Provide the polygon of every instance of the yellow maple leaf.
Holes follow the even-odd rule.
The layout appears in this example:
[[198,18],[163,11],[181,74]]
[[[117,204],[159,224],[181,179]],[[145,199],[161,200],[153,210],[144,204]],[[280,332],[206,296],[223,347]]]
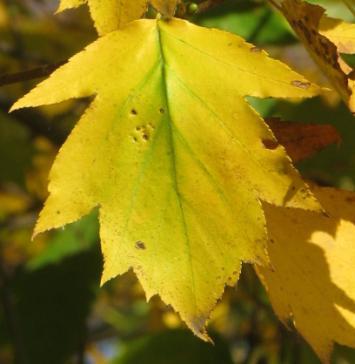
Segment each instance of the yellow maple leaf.
[[86,3],[89,5],[90,12],[96,26],[98,33],[102,35],[120,28],[124,26],[131,21],[141,18],[147,8],[149,2],[154,6],[157,11],[167,18],[171,18],[174,14],[176,7],[180,0],[105,0],[104,4],[101,0],[61,0],[58,12],[68,9],[78,7]]
[[260,97],[309,97],[317,94],[318,88],[280,62],[274,60],[239,37],[221,31],[202,28],[182,20],[174,19],[170,21],[156,20],[139,20],[101,38],[71,60],[14,105],[13,109],[57,103],[66,99],[96,95],[94,100],[58,154],[50,175],[49,196],[35,230],[35,234],[73,222],[97,206],[100,210],[101,240],[105,261],[102,283],[133,268],[144,288],[148,298],[157,293],[178,312],[191,329],[202,338],[207,338],[204,327],[210,312],[223,292],[225,284],[235,284],[239,275],[241,260],[267,264],[265,219],[260,200],[276,205],[319,210],[319,204],[296,172],[282,147],[265,148],[263,141],[275,142],[274,136],[260,117],[245,101],[245,95]]
[[58,12],[68,9],[78,7],[83,4],[87,3],[96,28],[99,34],[104,34],[118,29],[124,26],[131,21],[138,19],[142,16],[147,9],[148,0],[105,0],[104,3],[100,0],[61,0]]
[[327,188],[313,188],[314,193],[330,216],[300,210],[279,208],[274,206],[265,206],[265,210],[270,240],[268,248],[272,270],[258,266],[257,270],[268,292],[273,307],[282,321],[287,324],[288,320],[292,320],[295,326],[302,335],[310,344],[323,362],[328,363],[334,342],[349,346],[355,347],[355,277],[353,273],[355,257],[355,212],[354,208],[355,196],[354,192],[348,192]]
[[352,68],[347,65],[340,57],[336,44],[332,43],[332,36],[328,40],[329,31],[324,33],[324,22],[327,23],[327,21],[323,19],[323,31],[321,31],[320,26],[325,11],[321,6],[310,4],[302,0],[284,0],[281,5],[280,9],[307,49],[312,57],[348,106],[351,111],[355,113],[355,81],[352,75]]

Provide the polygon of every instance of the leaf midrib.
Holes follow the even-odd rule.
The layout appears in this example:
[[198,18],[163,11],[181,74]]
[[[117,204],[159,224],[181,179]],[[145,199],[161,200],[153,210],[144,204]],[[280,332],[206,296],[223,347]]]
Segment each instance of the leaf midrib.
[[[176,149],[173,130],[172,131],[172,126],[168,120],[168,130],[169,144],[171,147],[171,160],[173,183],[178,205],[180,210],[182,224],[183,224],[184,233],[186,246],[186,250],[188,255],[188,260],[190,269],[192,289],[192,294],[194,301],[195,312],[197,313],[198,309],[197,307],[196,294],[195,277],[193,264],[192,260],[191,249],[191,243],[189,235],[188,228],[186,221],[185,213],[182,200],[183,200],[179,188],[176,163]],[[157,37],[160,54],[162,73],[162,88],[163,94],[165,98],[165,102],[169,119],[172,119],[171,114],[169,99],[169,91],[167,81],[166,61],[163,42],[161,29],[160,28],[160,21],[157,21]]]

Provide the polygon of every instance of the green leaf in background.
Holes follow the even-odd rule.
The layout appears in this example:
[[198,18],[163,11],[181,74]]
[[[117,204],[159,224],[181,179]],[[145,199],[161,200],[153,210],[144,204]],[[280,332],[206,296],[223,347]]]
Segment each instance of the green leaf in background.
[[353,68],[355,68],[355,55],[353,54],[342,54],[342,57],[346,63]]
[[269,43],[283,44],[288,42],[294,38],[287,24],[284,19],[267,5],[253,2],[249,0],[245,1],[226,0],[222,5],[212,9],[212,10],[197,16],[194,20],[200,25],[207,27],[219,28],[239,35],[252,42],[258,44],[271,44]]
[[233,364],[228,348],[222,341],[217,338],[213,338],[215,344],[213,345],[204,342],[193,336],[190,332],[183,330],[170,330],[138,339],[127,344],[125,349],[120,357],[114,360],[112,364]]
[[355,353],[354,349],[339,345],[336,345],[335,349],[332,363],[337,364],[350,364],[355,363]]
[[340,18],[349,21],[353,20],[353,16],[343,1],[339,0],[306,0],[310,3],[316,4],[326,9],[327,13],[328,16],[336,18]]
[[0,112],[0,183],[7,182],[15,182],[23,185],[25,176],[24,173],[30,162],[33,150],[30,141],[30,136],[26,127],[15,121],[16,120]]
[[81,220],[53,233],[52,238],[43,252],[32,259],[27,263],[27,268],[31,270],[39,269],[47,265],[59,263],[66,258],[87,250],[91,249],[96,242],[98,242],[98,233],[99,229],[98,224],[97,213],[95,210]]
[[99,286],[99,279],[102,267],[101,256],[97,245],[88,251],[65,259],[61,264],[49,266],[33,272],[24,271],[19,273],[14,283],[16,302],[18,329],[22,345],[23,364],[64,364],[69,357],[79,353],[86,340],[86,321]]

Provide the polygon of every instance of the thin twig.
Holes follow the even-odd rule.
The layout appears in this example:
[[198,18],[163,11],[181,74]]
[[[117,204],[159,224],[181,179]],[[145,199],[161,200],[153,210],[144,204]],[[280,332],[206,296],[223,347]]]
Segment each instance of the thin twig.
[[[36,68],[26,71],[15,73],[10,74],[0,75],[0,87],[7,85],[25,81],[33,80],[34,79],[46,77],[49,75],[59,67],[68,61],[63,61],[55,64],[47,65]],[[224,2],[226,0],[203,0],[198,6],[198,13],[204,12]]]
[[272,15],[272,10],[268,8],[267,10],[258,23],[258,24],[256,27],[250,35],[247,40],[252,43],[255,42],[256,39],[262,31],[265,26],[270,19]]
[[198,6],[198,11],[196,12],[200,13],[204,12],[218,5],[219,5],[225,1],[226,0],[203,0]]
[[348,1],[350,0],[343,0],[344,4],[347,6],[351,13],[355,16],[355,11],[354,6]]
[[278,10],[281,11],[282,9],[280,5],[274,0],[267,0],[270,4]]
[[45,77],[51,74],[55,70],[67,62],[65,61],[49,65],[46,65],[26,71],[15,73],[7,74],[0,76],[0,87],[3,86],[16,83],[30,80]]

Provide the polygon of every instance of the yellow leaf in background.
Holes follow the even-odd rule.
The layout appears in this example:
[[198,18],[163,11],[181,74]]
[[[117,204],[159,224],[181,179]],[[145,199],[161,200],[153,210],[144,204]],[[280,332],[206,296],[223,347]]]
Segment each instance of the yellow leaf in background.
[[325,11],[322,7],[310,4],[302,0],[284,0],[281,5],[281,10],[286,18],[301,40],[312,57],[327,77],[333,86],[341,96],[352,112],[355,112],[355,82],[352,75],[352,68],[347,65],[341,58],[336,45],[324,35],[320,34],[320,24]]
[[179,0],[150,0],[150,2],[155,8],[155,9],[165,17],[171,18],[174,14],[178,3],[181,1]]
[[14,105],[13,109],[57,103],[67,99],[97,95],[59,152],[50,174],[49,197],[40,216],[35,234],[75,221],[98,206],[100,214],[100,234],[105,262],[102,283],[133,268],[140,280],[148,297],[158,293],[166,303],[171,304],[196,335],[206,339],[205,324],[216,302],[221,296],[226,284],[234,285],[238,278],[242,261],[267,264],[265,219],[260,200],[281,206],[320,210],[318,203],[292,166],[282,146],[266,149],[263,141],[275,142],[274,136],[260,117],[245,101],[244,96],[288,98],[310,97],[318,93],[318,88],[280,62],[270,59],[266,53],[248,44],[241,38],[225,32],[199,27],[182,20],[174,19],[168,22],[160,20],[142,20],[131,23],[122,29],[102,37],[76,56]]
[[131,21],[138,19],[144,14],[147,9],[147,0],[69,0],[61,0],[60,6],[58,11],[62,11],[66,9],[77,7],[85,3],[88,3],[91,15],[93,19],[98,32],[101,35],[118,29],[124,26]]
[[4,3],[0,2],[0,29],[3,28],[7,27],[9,22],[9,18],[8,9],[6,8]]
[[31,195],[37,197],[40,201],[44,201],[48,197],[47,184],[49,171],[52,164],[57,151],[57,149],[48,139],[41,137],[36,137],[33,142],[33,148],[35,152],[32,161],[31,166],[26,173],[26,186],[27,190]]
[[327,38],[333,43],[335,44],[339,52],[351,54],[355,54],[355,24],[345,22],[341,20],[327,17],[328,16],[323,16],[320,21],[319,29],[321,34]]
[[5,218],[9,215],[20,213],[25,211],[30,205],[32,201],[26,195],[22,194],[17,191],[6,191],[0,190],[0,221]]
[[88,1],[86,0],[60,0],[60,4],[58,10],[58,12],[64,11],[64,10],[78,7],[86,3]]
[[323,362],[328,363],[334,342],[349,346],[355,347],[355,277],[353,273],[355,258],[355,193],[342,191],[329,188],[315,188],[313,191],[330,217],[310,212],[293,209],[284,209],[269,205],[265,206],[266,217],[270,239],[268,250],[273,270],[261,267],[256,268],[268,292],[273,308],[282,321],[286,324],[292,319],[296,328],[310,344]]

